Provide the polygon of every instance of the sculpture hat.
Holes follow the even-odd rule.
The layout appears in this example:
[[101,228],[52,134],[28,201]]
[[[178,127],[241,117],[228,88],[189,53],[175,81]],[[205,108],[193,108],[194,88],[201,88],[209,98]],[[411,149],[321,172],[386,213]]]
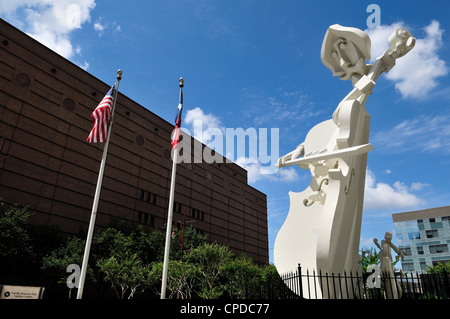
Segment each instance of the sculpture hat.
[[356,50],[357,60],[352,62],[355,64],[362,58],[366,60],[370,60],[371,54],[370,55],[371,47],[371,41],[368,35],[363,31],[359,29],[351,27],[345,27],[338,24],[334,24],[328,28],[324,38],[321,50],[321,57],[322,63],[332,71],[334,75],[340,75],[345,72],[338,61],[335,56],[336,55],[335,44],[340,38],[352,44]]

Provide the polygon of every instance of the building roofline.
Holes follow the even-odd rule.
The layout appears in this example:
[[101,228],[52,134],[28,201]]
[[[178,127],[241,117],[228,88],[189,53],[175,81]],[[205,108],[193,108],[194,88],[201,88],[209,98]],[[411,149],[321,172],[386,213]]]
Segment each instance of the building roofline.
[[450,206],[442,206],[444,207],[429,208],[427,209],[414,211],[399,213],[392,214],[393,222],[398,222],[414,220],[419,220],[419,219],[435,217],[450,216]]

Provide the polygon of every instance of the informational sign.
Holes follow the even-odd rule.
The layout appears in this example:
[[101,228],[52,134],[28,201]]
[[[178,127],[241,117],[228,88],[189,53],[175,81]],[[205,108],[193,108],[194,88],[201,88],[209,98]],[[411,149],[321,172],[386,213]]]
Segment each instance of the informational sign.
[[0,285],[0,299],[42,299],[44,291],[43,287],[22,286],[4,285]]

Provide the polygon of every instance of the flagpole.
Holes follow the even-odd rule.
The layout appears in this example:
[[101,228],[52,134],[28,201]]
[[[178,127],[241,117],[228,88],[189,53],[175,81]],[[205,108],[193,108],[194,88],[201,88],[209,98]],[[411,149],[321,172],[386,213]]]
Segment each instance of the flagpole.
[[107,156],[113,121],[114,114],[116,103],[119,86],[119,83],[122,77],[122,70],[119,69],[117,72],[117,82],[114,94],[113,102],[107,136],[104,147],[99,172],[96,188],[90,220],[87,237],[82,265],[81,270],[78,290],[77,295],[77,299],[81,299],[83,294],[84,285],[87,271],[88,262],[94,229],[100,195],[106,160]]
[[[171,180],[169,201],[168,216],[166,228],[166,234],[165,249],[163,267],[162,281],[161,290],[161,299],[165,299],[166,297],[167,278],[168,270],[168,265],[170,250],[171,233],[172,227],[173,211],[175,184],[176,171],[178,155],[178,151],[176,147],[173,150],[173,154],[172,173]],[[184,86],[184,79],[180,77],[179,87],[180,85],[180,102],[182,95],[182,89]]]

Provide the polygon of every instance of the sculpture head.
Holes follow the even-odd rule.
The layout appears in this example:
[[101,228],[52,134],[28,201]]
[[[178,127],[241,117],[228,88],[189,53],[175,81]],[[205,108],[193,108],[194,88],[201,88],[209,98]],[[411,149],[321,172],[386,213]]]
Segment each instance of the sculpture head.
[[389,241],[392,239],[392,233],[390,232],[386,232],[385,234],[385,238],[388,242]]
[[328,67],[332,71],[334,76],[340,76],[340,79],[345,80],[351,79],[353,75],[358,75],[363,76],[366,72],[366,65],[365,61],[370,59],[371,42],[369,37],[366,33],[359,29],[351,27],[344,27],[336,24],[329,27],[324,38],[321,50],[321,59],[324,65]]

